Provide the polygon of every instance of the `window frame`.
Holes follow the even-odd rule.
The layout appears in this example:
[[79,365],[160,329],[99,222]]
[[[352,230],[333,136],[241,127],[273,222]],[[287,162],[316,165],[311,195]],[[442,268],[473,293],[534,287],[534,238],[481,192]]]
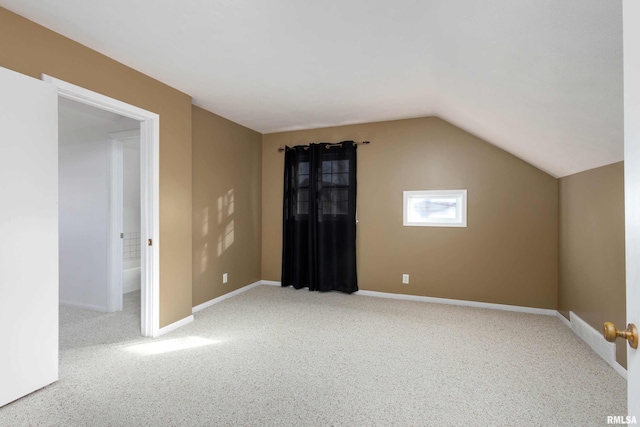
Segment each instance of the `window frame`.
[[[460,189],[458,190],[430,190],[408,191],[403,191],[403,226],[416,226],[439,227],[467,227],[467,189]],[[408,208],[410,199],[421,197],[426,199],[431,198],[435,199],[450,198],[456,199],[456,218],[452,220],[444,218],[433,218],[429,220],[421,221],[409,221],[408,217],[409,213]]]
[[[295,179],[297,180],[297,184],[295,194],[296,199],[295,202],[294,213],[294,217],[301,219],[308,219],[309,215],[309,200],[311,188],[311,177],[310,162],[308,159],[305,161],[300,161],[299,165],[306,163],[308,168],[306,174],[299,174],[300,167],[296,170]],[[307,204],[307,210],[305,214],[300,211],[300,205],[299,194],[304,190],[307,194],[307,200],[302,202]],[[307,185],[300,185],[300,175],[307,175],[308,179],[307,181]]]
[[[300,167],[296,172],[296,179],[298,183],[296,194],[295,209],[294,216],[302,220],[308,219],[309,215],[309,199],[301,202],[298,195],[305,190],[309,196],[312,186],[318,186],[318,179],[322,189],[322,197],[327,196],[332,197],[333,191],[337,190],[349,192],[352,178],[351,172],[352,164],[348,159],[336,158],[330,158],[322,159],[320,169],[316,176],[316,181],[311,182],[311,165],[309,161],[301,161],[300,164],[306,163],[308,168],[308,173],[304,174],[300,174]],[[349,215],[349,195],[346,200],[334,201],[319,200],[317,208],[321,211],[323,220],[330,221],[331,219]],[[324,203],[335,204],[344,203],[345,211],[333,213],[324,211]],[[333,171],[334,166],[334,162],[346,162],[347,166],[346,171]],[[346,175],[347,179],[347,183],[335,183],[333,179],[333,175]],[[308,175],[308,180],[307,185],[300,185],[300,175]],[[303,213],[300,209],[300,203],[307,203],[307,212]],[[324,163],[330,163],[330,169],[328,172],[324,170]],[[331,177],[330,181],[324,181],[326,176]]]

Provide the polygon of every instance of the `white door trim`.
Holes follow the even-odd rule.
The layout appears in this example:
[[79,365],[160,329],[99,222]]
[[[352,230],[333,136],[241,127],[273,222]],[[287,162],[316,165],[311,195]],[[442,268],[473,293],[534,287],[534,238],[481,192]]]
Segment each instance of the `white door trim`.
[[154,113],[58,79],[47,75],[43,73],[42,80],[50,83],[57,87],[59,96],[89,105],[140,121],[141,188],[141,233],[145,242],[152,238],[153,246],[144,245],[141,250],[141,334],[146,337],[155,337],[159,335],[159,255],[160,251],[159,222],[159,115]]
[[109,185],[108,218],[109,216],[107,243],[108,248],[107,255],[107,311],[113,312],[122,310],[123,277],[123,247],[121,234],[123,230],[123,144],[122,140],[117,139],[110,135],[108,179]]
[[[624,0],[622,6],[623,14],[623,55],[624,95],[624,175],[625,197],[625,245],[626,267],[626,321],[640,327],[640,163],[640,42],[640,28],[637,23],[640,18],[640,4],[633,0]],[[640,349],[633,349],[627,345],[627,376],[628,416],[636,417],[634,423],[640,418]],[[627,325],[621,325],[617,328],[624,329]]]
[[[109,175],[109,218],[108,241],[108,312],[122,311],[123,279],[123,241],[122,234],[124,230],[124,220],[123,215],[124,203],[123,199],[124,195],[124,141],[134,139],[140,142],[140,129],[110,133]],[[141,248],[146,245],[146,240],[140,232]],[[144,202],[141,189],[141,207]]]

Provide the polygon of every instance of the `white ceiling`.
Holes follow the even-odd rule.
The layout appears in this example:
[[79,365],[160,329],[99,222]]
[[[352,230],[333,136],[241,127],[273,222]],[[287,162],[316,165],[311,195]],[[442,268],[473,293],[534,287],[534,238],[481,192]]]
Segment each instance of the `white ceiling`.
[[296,0],[187,0],[183,1],[131,0],[88,1],[84,0],[0,0],[0,5],[191,95],[195,104],[262,133],[356,123],[436,115],[504,149],[557,177],[623,160],[622,13],[620,0],[328,0],[311,2]]

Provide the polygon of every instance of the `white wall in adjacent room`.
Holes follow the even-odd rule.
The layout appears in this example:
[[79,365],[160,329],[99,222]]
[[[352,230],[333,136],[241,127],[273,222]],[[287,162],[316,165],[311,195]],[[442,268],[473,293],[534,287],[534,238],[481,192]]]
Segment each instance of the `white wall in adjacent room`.
[[140,139],[139,137],[132,139],[123,140],[123,229],[124,233],[123,244],[123,293],[140,290],[141,286],[140,256],[141,252],[141,236],[140,211],[141,207],[140,188]]
[[140,233],[140,211],[141,207],[140,200],[140,145],[139,138],[135,139],[128,139],[123,142],[123,185],[124,233]]
[[60,284],[59,293],[60,303],[102,311],[107,311],[107,263],[108,197],[109,133],[132,129],[132,121],[125,119],[103,125],[76,129],[60,130],[59,139],[59,224]]

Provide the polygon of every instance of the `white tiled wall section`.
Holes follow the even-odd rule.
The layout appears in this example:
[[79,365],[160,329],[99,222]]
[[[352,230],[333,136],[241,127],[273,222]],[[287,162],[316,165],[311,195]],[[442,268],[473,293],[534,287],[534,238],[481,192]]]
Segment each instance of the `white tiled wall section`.
[[124,247],[123,253],[124,260],[139,259],[140,257],[140,232],[133,232],[131,233],[124,233],[123,243]]

